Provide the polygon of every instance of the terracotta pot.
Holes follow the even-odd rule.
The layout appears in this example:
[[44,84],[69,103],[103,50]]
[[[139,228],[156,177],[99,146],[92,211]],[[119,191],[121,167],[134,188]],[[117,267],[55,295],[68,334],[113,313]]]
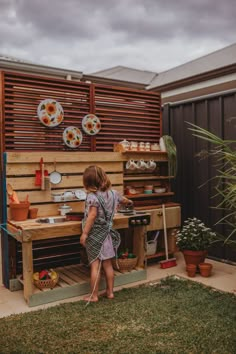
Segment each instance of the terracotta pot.
[[212,269],[212,264],[203,262],[204,263],[200,263],[199,266],[201,276],[205,277],[209,277],[211,275]]
[[16,203],[11,203],[9,204],[10,208],[10,211],[12,220],[17,221],[23,221],[27,219],[29,210],[30,203],[27,201],[22,201],[24,202]]
[[196,273],[197,266],[194,264],[187,264],[186,266],[186,270],[189,277],[195,277]]
[[197,266],[204,261],[207,255],[207,251],[205,250],[197,251],[187,250],[183,250],[182,253],[183,253],[186,265],[189,264],[195,264]]
[[30,208],[29,211],[28,215],[30,219],[34,219],[37,218],[38,208]]

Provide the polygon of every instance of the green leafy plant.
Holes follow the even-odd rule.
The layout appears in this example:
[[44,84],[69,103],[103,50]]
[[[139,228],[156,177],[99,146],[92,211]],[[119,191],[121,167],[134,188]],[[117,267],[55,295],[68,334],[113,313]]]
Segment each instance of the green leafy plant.
[[171,176],[176,177],[177,171],[177,153],[176,146],[174,142],[172,137],[167,135],[162,136],[165,146],[168,157],[168,175]]
[[203,222],[195,217],[186,219],[181,230],[177,232],[176,243],[180,251],[181,250],[190,250],[194,251],[206,250],[214,240],[217,234],[211,230],[211,228],[205,226]]
[[224,224],[226,234],[222,235],[218,235],[218,240],[222,240],[225,244],[236,246],[236,242],[233,238],[236,234],[236,150],[235,148],[236,140],[224,140],[215,135],[207,130],[193,124],[189,123],[193,128],[189,128],[193,133],[194,136],[204,140],[211,144],[212,148],[207,152],[207,156],[211,156],[214,160],[216,165],[217,173],[214,178],[217,182],[215,188],[216,193],[214,197],[220,197],[220,202],[215,207],[215,208],[224,212],[224,216],[218,220],[216,224]]

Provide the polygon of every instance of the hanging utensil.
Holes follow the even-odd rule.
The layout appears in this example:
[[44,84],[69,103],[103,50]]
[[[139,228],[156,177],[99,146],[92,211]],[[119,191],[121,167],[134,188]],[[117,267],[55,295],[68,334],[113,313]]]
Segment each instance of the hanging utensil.
[[[36,170],[35,173],[36,174],[35,179],[35,186],[40,186],[41,188],[42,181],[41,183],[42,177],[42,166],[44,162],[43,163],[43,159],[41,156],[40,163],[40,170]],[[48,176],[48,170],[45,170],[44,168],[44,176]]]
[[61,182],[62,178],[61,172],[60,174],[56,169],[56,160],[54,160],[54,171],[50,173],[50,182],[53,184],[59,184]]

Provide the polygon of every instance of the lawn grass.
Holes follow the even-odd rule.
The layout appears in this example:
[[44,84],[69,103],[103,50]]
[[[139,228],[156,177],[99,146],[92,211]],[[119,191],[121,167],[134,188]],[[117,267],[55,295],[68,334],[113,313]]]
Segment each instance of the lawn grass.
[[0,353],[6,353],[121,353],[177,353],[181,354],[188,353],[210,353],[231,354],[236,353],[236,296],[216,291],[191,281],[173,278],[168,278],[156,285],[125,289],[116,293],[115,300],[101,299],[97,304],[91,303],[87,308],[82,301],[64,304],[46,309],[0,319]]

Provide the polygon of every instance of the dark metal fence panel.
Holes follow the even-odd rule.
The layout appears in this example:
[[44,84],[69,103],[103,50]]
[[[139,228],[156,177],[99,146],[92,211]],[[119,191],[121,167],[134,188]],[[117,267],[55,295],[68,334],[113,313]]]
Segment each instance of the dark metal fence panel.
[[[220,233],[226,233],[225,226],[221,225],[215,225],[218,220],[224,215],[222,211],[213,208],[220,202],[219,197],[214,197],[216,193],[215,190],[216,181],[213,177],[217,175],[217,169],[221,166],[217,166],[213,158],[208,156],[207,151],[212,148],[209,143],[201,139],[194,137],[189,125],[187,122],[193,123],[212,132],[223,139],[236,139],[236,92],[232,91],[227,93],[211,96],[206,96],[201,98],[164,105],[163,110],[163,133],[171,135],[176,143],[178,156],[178,170],[177,177],[175,181],[176,201],[181,203],[182,207],[182,219],[189,217],[195,216],[201,219],[208,225],[212,227]],[[236,261],[236,251],[231,247],[215,244],[210,251],[210,255],[220,259],[227,259],[232,261]]]

